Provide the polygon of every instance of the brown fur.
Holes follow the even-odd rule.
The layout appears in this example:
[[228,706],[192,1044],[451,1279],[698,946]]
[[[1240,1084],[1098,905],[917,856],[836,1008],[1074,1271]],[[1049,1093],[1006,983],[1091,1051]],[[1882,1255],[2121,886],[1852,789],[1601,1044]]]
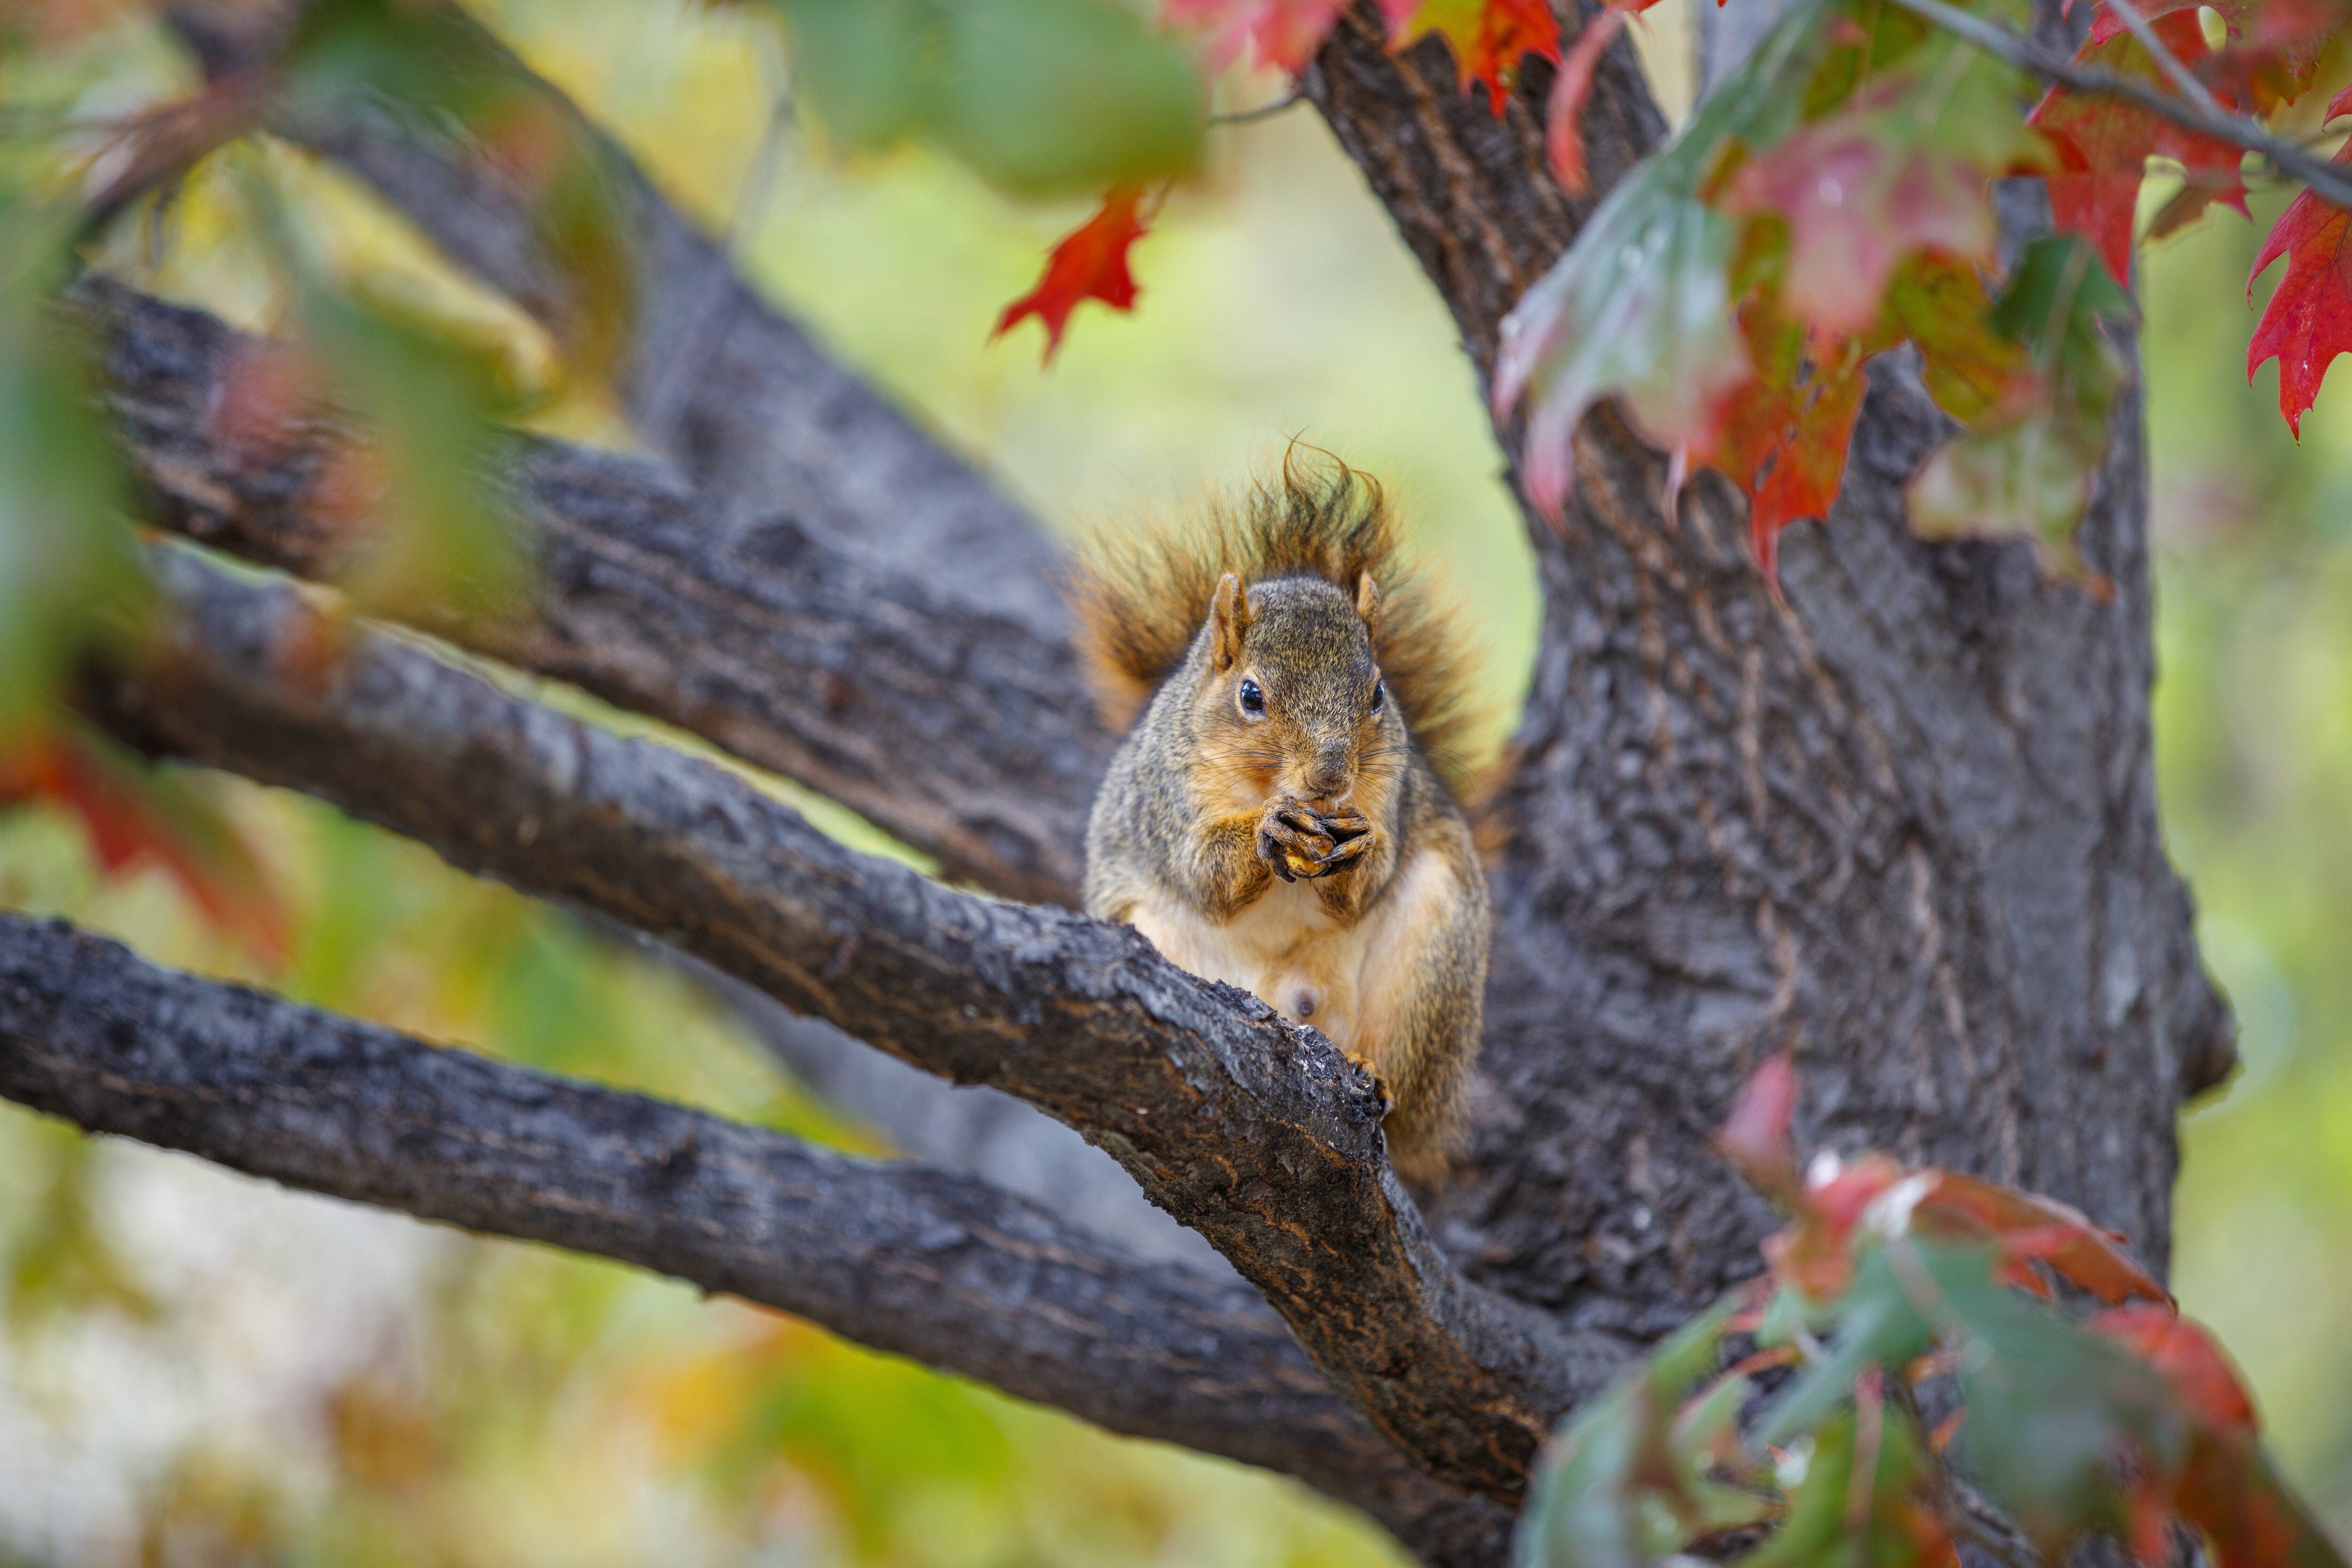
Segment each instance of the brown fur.
[[1422,1180],[1441,1175],[1462,1127],[1465,1089],[1478,1048],[1489,924],[1486,891],[1467,821],[1414,732],[1460,723],[1460,668],[1444,628],[1398,560],[1376,488],[1344,468],[1318,481],[1292,463],[1282,486],[1195,535],[1152,538],[1089,576],[1079,603],[1094,653],[1131,723],[1089,816],[1084,900],[1089,914],[1134,925],[1168,958],[1195,973],[1247,987],[1297,1024],[1310,1025],[1381,1079],[1393,1102],[1383,1128],[1399,1170]]
[[1477,770],[1463,745],[1480,718],[1469,697],[1475,670],[1456,610],[1436,599],[1422,573],[1404,555],[1395,518],[1376,481],[1338,460],[1295,445],[1284,461],[1278,483],[1257,486],[1239,508],[1217,507],[1185,526],[1098,538],[1074,575],[1069,598],[1078,624],[1077,640],[1106,723],[1123,733],[1185,654],[1209,615],[1222,578],[1231,573],[1244,585],[1289,575],[1319,576],[1357,600],[1377,629],[1374,653],[1414,740],[1452,791],[1465,797],[1477,793]]

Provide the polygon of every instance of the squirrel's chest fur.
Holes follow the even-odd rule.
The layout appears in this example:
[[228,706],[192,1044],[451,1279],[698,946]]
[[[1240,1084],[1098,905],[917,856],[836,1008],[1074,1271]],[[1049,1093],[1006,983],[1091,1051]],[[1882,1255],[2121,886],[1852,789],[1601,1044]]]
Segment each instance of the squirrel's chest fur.
[[1126,917],[1171,963],[1204,978],[1224,981],[1250,991],[1295,1023],[1310,1025],[1358,1059],[1376,1060],[1391,1021],[1382,1018],[1377,973],[1384,952],[1392,953],[1402,931],[1398,924],[1433,875],[1444,871],[1432,856],[1417,855],[1399,868],[1383,896],[1353,920],[1344,921],[1330,910],[1311,882],[1276,883],[1222,923],[1213,921],[1188,900],[1171,894],[1143,897]]

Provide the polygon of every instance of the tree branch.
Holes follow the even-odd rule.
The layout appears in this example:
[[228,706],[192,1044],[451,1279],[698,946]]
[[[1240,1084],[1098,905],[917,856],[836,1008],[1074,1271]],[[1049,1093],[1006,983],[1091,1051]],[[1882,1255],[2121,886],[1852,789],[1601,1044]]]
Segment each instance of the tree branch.
[[1942,0],[1895,0],[1907,11],[2015,67],[2075,90],[2122,99],[2192,131],[2265,157],[2279,171],[2296,179],[2327,201],[2352,210],[2352,177],[2294,143],[2273,137],[2247,117],[2222,112],[2205,87],[2185,69],[2127,4],[2116,6],[2117,12],[2192,94],[2188,99],[2163,92],[2143,81],[2077,64],[2027,37],[1983,19]]
[[1177,1443],[1291,1474],[1367,1510],[1434,1563],[1497,1561],[1509,1520],[1499,1507],[1432,1484],[1339,1400],[1264,1302],[1244,1285],[1131,1259],[986,1184],[912,1164],[856,1160],[668,1103],[532,1072],[256,993],[152,967],[116,944],[64,926],[0,912],[0,1094],[86,1128],[186,1152],[299,1188],[494,1234],[613,1258],[804,1317],[846,1337],[1066,1410],[1116,1432]]
[[[928,580],[866,563],[783,513],[736,530],[719,530],[656,463],[518,437],[498,478],[513,525],[537,566],[523,612],[501,622],[447,617],[426,627],[476,650],[671,723],[832,796],[940,862],[943,872],[1013,899],[1075,903],[1087,803],[1113,746],[1083,693],[1074,651],[1020,619],[942,596]],[[109,407],[147,493],[148,520],[247,558],[316,580],[332,580],[359,543],[318,523],[310,485],[341,437],[331,422],[301,421],[270,443],[223,437],[219,422],[225,374],[254,342],[202,313],[171,307],[95,276],[79,285],[74,299],[100,335]]]
[[657,745],[614,737],[511,696],[392,638],[361,629],[335,668],[320,675],[281,651],[317,645],[311,611],[290,588],[245,584],[168,549],[156,561],[173,621],[162,652],[139,667],[93,673],[85,697],[95,716],[131,743],[305,790],[433,847],[456,866],[593,909],[674,943],[780,999],[940,1077],[996,1087],[1039,1106],[1111,1152],[1160,1206],[1199,1231],[1266,1296],[1340,1394],[1441,1482],[1513,1501],[1537,1445],[1559,1415],[1608,1375],[1621,1347],[1601,1336],[1561,1336],[1538,1314],[1465,1283],[1437,1247],[1387,1164],[1371,1080],[1312,1031],[1292,1028],[1255,998],[1176,970],[1132,930],[953,892],[896,864],[852,854],[733,774]]
[[[529,85],[593,147],[616,230],[632,240],[629,334],[614,387],[635,420],[659,415],[665,445],[718,526],[788,513],[806,530],[872,566],[925,561],[937,595],[1024,624],[1040,639],[1061,640],[1067,618],[1052,584],[1057,552],[1041,527],[973,468],[824,353],[806,332],[740,279],[726,250],[671,205],[621,148],[459,9],[446,5],[447,26],[481,72]],[[578,298],[532,218],[530,189],[440,124],[425,124],[350,94],[320,117],[272,127],[338,162],[415,222],[454,260],[507,294],[565,339],[597,302]],[[268,58],[298,6],[256,8],[249,18],[189,6],[173,17],[212,76]],[[671,365],[687,365],[681,396],[668,396]]]

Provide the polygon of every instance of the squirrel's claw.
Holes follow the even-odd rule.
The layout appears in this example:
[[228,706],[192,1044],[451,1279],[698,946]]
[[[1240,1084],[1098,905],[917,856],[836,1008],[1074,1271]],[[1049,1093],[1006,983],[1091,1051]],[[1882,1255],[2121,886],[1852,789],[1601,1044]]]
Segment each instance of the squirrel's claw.
[[1373,846],[1374,841],[1368,826],[1341,839],[1337,832],[1328,835],[1336,840],[1332,848],[1322,859],[1316,873],[1319,876],[1329,875],[1346,869]]
[[1258,828],[1256,849],[1276,875],[1287,883],[1319,875],[1335,847],[1330,837],[1321,830],[1319,819],[1292,804],[1271,808]]

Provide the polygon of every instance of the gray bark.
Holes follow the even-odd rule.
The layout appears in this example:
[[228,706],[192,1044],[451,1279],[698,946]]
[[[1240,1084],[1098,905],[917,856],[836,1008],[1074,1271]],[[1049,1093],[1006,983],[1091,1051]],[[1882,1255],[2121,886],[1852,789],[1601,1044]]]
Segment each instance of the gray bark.
[[268,996],[150,966],[117,945],[60,925],[0,913],[0,1094],[88,1128],[175,1149],[303,1189],[495,1234],[609,1257],[806,1317],[846,1337],[1076,1412],[1111,1430],[1177,1443],[1285,1471],[1358,1505],[1440,1561],[1489,1562],[1508,1524],[1504,1510],[1431,1483],[1340,1401],[1255,1290],[1241,1281],[1142,1263],[1010,1194],[928,1166],[854,1159],[661,1101],[526,1070]]
[[896,863],[852,853],[733,773],[655,742],[621,739],[505,692],[406,642],[357,628],[331,672],[289,670],[279,650],[314,640],[317,612],[289,587],[247,584],[168,547],[154,555],[168,621],[152,658],[89,673],[82,698],[90,713],[131,744],[306,791],[432,847],[454,866],[595,911],[653,935],[933,1075],[1000,1089],[1049,1112],[1112,1154],[1157,1205],[1199,1232],[1265,1296],[1342,1396],[1441,1482],[1511,1501],[1549,1426],[1609,1373],[1622,1348],[1604,1336],[1559,1332],[1543,1316],[1465,1282],[1432,1241],[1384,1156],[1373,1080],[1311,1029],[1292,1028],[1254,996],[1178,971],[1133,931],[1065,911],[954,892]]

